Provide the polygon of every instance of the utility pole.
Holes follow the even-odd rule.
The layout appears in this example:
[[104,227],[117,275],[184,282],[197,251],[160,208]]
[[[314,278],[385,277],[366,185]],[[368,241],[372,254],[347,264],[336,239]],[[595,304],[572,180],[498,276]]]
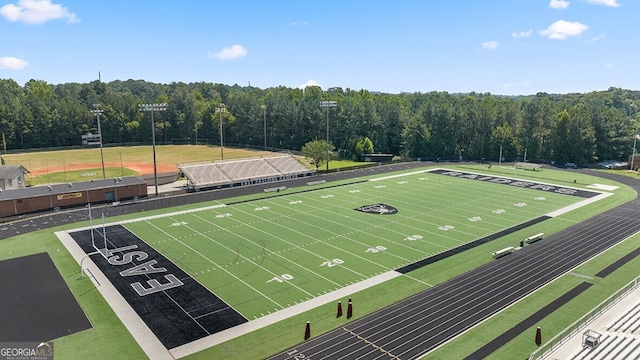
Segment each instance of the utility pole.
[[332,107],[336,107],[338,102],[334,101],[321,101],[320,103],[320,107],[325,107],[326,109],[326,168],[327,172],[329,169],[329,161],[330,157],[329,150],[329,108]]

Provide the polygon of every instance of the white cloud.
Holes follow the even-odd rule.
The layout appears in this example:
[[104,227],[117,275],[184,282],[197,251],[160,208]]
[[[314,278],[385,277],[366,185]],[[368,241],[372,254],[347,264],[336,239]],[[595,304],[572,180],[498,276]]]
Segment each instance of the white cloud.
[[517,39],[520,38],[526,38],[531,36],[533,31],[532,30],[529,30],[521,32],[518,33],[514,32],[512,33],[512,37]]
[[570,2],[565,0],[551,0],[549,4],[550,7],[554,9],[565,9],[569,7]]
[[50,20],[66,19],[68,23],[80,22],[75,13],[69,12],[67,8],[59,4],[55,4],[51,3],[51,0],[18,0],[17,4],[8,4],[0,7],[0,15],[6,19],[13,22],[23,22],[29,24],[42,24]]
[[292,22],[291,21],[290,26],[294,27],[292,26],[305,26],[309,25],[309,21],[305,21],[303,22]]
[[298,86],[297,88],[302,89],[304,89],[309,86],[317,86],[321,87],[321,85],[317,82],[314,80],[310,79],[305,83],[303,84]]
[[1,57],[0,60],[0,69],[5,70],[20,70],[28,66],[30,64],[29,63],[21,59],[13,57]]
[[611,7],[619,7],[621,4],[616,1],[618,0],[588,0],[589,5],[590,4],[603,5]]
[[488,50],[494,50],[497,48],[498,44],[498,42],[496,41],[486,41],[488,42],[483,42],[481,45],[483,49]]
[[577,36],[581,34],[587,30],[588,26],[583,24],[579,22],[570,22],[562,20],[558,20],[545,29],[540,31],[540,35],[547,37],[550,39],[563,40],[569,37]]
[[604,67],[608,69],[610,68],[614,68],[616,66],[611,62],[609,62],[605,64]]
[[244,56],[248,53],[247,49],[240,45],[236,44],[230,47],[224,48],[218,52],[214,53],[215,52],[209,52],[206,56],[216,58],[220,60],[227,60],[239,58]]

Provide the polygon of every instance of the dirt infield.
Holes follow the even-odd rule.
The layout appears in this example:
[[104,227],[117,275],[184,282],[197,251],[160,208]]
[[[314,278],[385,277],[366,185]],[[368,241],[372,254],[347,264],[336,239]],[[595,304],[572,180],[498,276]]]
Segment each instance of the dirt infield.
[[[35,177],[49,173],[54,173],[58,172],[79,170],[88,169],[98,169],[102,167],[102,163],[98,163],[94,164],[76,164],[72,165],[43,168],[39,168],[30,170],[30,176]],[[146,175],[154,173],[153,163],[127,162],[122,163],[116,162],[109,162],[104,164],[106,168],[117,168],[124,167],[136,172],[140,175]],[[164,164],[157,164],[156,168],[158,173],[167,173],[180,171],[176,166]]]

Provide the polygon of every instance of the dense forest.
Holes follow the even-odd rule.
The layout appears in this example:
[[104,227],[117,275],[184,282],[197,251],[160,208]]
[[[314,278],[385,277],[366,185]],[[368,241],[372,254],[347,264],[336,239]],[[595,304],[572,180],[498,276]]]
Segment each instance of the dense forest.
[[[441,92],[389,94],[350,89],[309,87],[304,89],[281,87],[264,89],[201,82],[160,84],[137,80],[52,85],[42,81],[32,80],[22,86],[10,79],[0,79],[0,130],[5,136],[7,150],[11,152],[37,148],[80,146],[82,134],[98,133],[94,104],[100,104],[101,129],[105,146],[112,144],[151,143],[151,115],[138,109],[142,103],[167,103],[166,111],[154,112],[157,143],[199,143],[220,144],[220,120],[223,126],[224,143],[260,148],[299,150],[309,141],[325,139],[328,113],[330,140],[340,157],[351,158],[356,154],[357,143],[368,137],[372,142],[376,153],[389,153],[408,158],[436,159],[483,159],[497,161],[501,147],[506,160],[522,160],[526,152],[528,160],[539,162],[571,162],[584,165],[604,160],[625,160],[631,154],[635,135],[640,123],[640,92],[615,88],[583,94],[539,94],[519,97],[485,94],[452,94]],[[320,107],[320,101],[336,101],[336,107]]]

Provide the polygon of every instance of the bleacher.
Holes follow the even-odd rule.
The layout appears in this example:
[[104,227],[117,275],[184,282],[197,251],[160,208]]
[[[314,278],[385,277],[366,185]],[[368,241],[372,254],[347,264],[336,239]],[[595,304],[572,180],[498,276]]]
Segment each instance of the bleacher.
[[524,162],[515,162],[514,165],[515,168],[520,169],[536,171],[541,171],[544,165],[540,164]]
[[[561,359],[582,360],[603,360],[640,359],[640,288],[639,284],[640,278],[637,278],[595,308],[591,312],[580,319],[545,344],[546,350],[542,348],[532,354],[529,359],[542,359],[557,360]],[[577,334],[583,334],[582,338]]]
[[188,180],[190,184],[194,185],[207,186],[229,183],[229,177],[225,173],[218,170],[213,163],[206,163],[204,164],[184,165],[179,167],[179,168]]
[[248,159],[246,160],[241,160],[226,162],[219,162],[214,164],[232,180],[237,181],[241,181],[259,177],[268,177],[281,175],[282,174],[263,159]]
[[640,334],[640,302],[631,308],[609,324],[608,324],[606,329],[609,331],[613,331],[621,333],[633,333]]
[[196,189],[229,186],[235,184],[248,182],[266,180],[275,180],[307,175],[313,172],[311,170],[299,162],[296,158],[291,155],[278,155],[280,156],[220,161],[213,163],[208,162],[204,163],[183,164],[179,164],[179,168],[187,179],[189,188]]
[[584,347],[576,352],[570,359],[575,360],[609,360],[632,359],[640,359],[640,339],[638,336],[624,335],[617,333],[612,333],[604,332],[602,337],[598,346],[592,349],[587,347]]

